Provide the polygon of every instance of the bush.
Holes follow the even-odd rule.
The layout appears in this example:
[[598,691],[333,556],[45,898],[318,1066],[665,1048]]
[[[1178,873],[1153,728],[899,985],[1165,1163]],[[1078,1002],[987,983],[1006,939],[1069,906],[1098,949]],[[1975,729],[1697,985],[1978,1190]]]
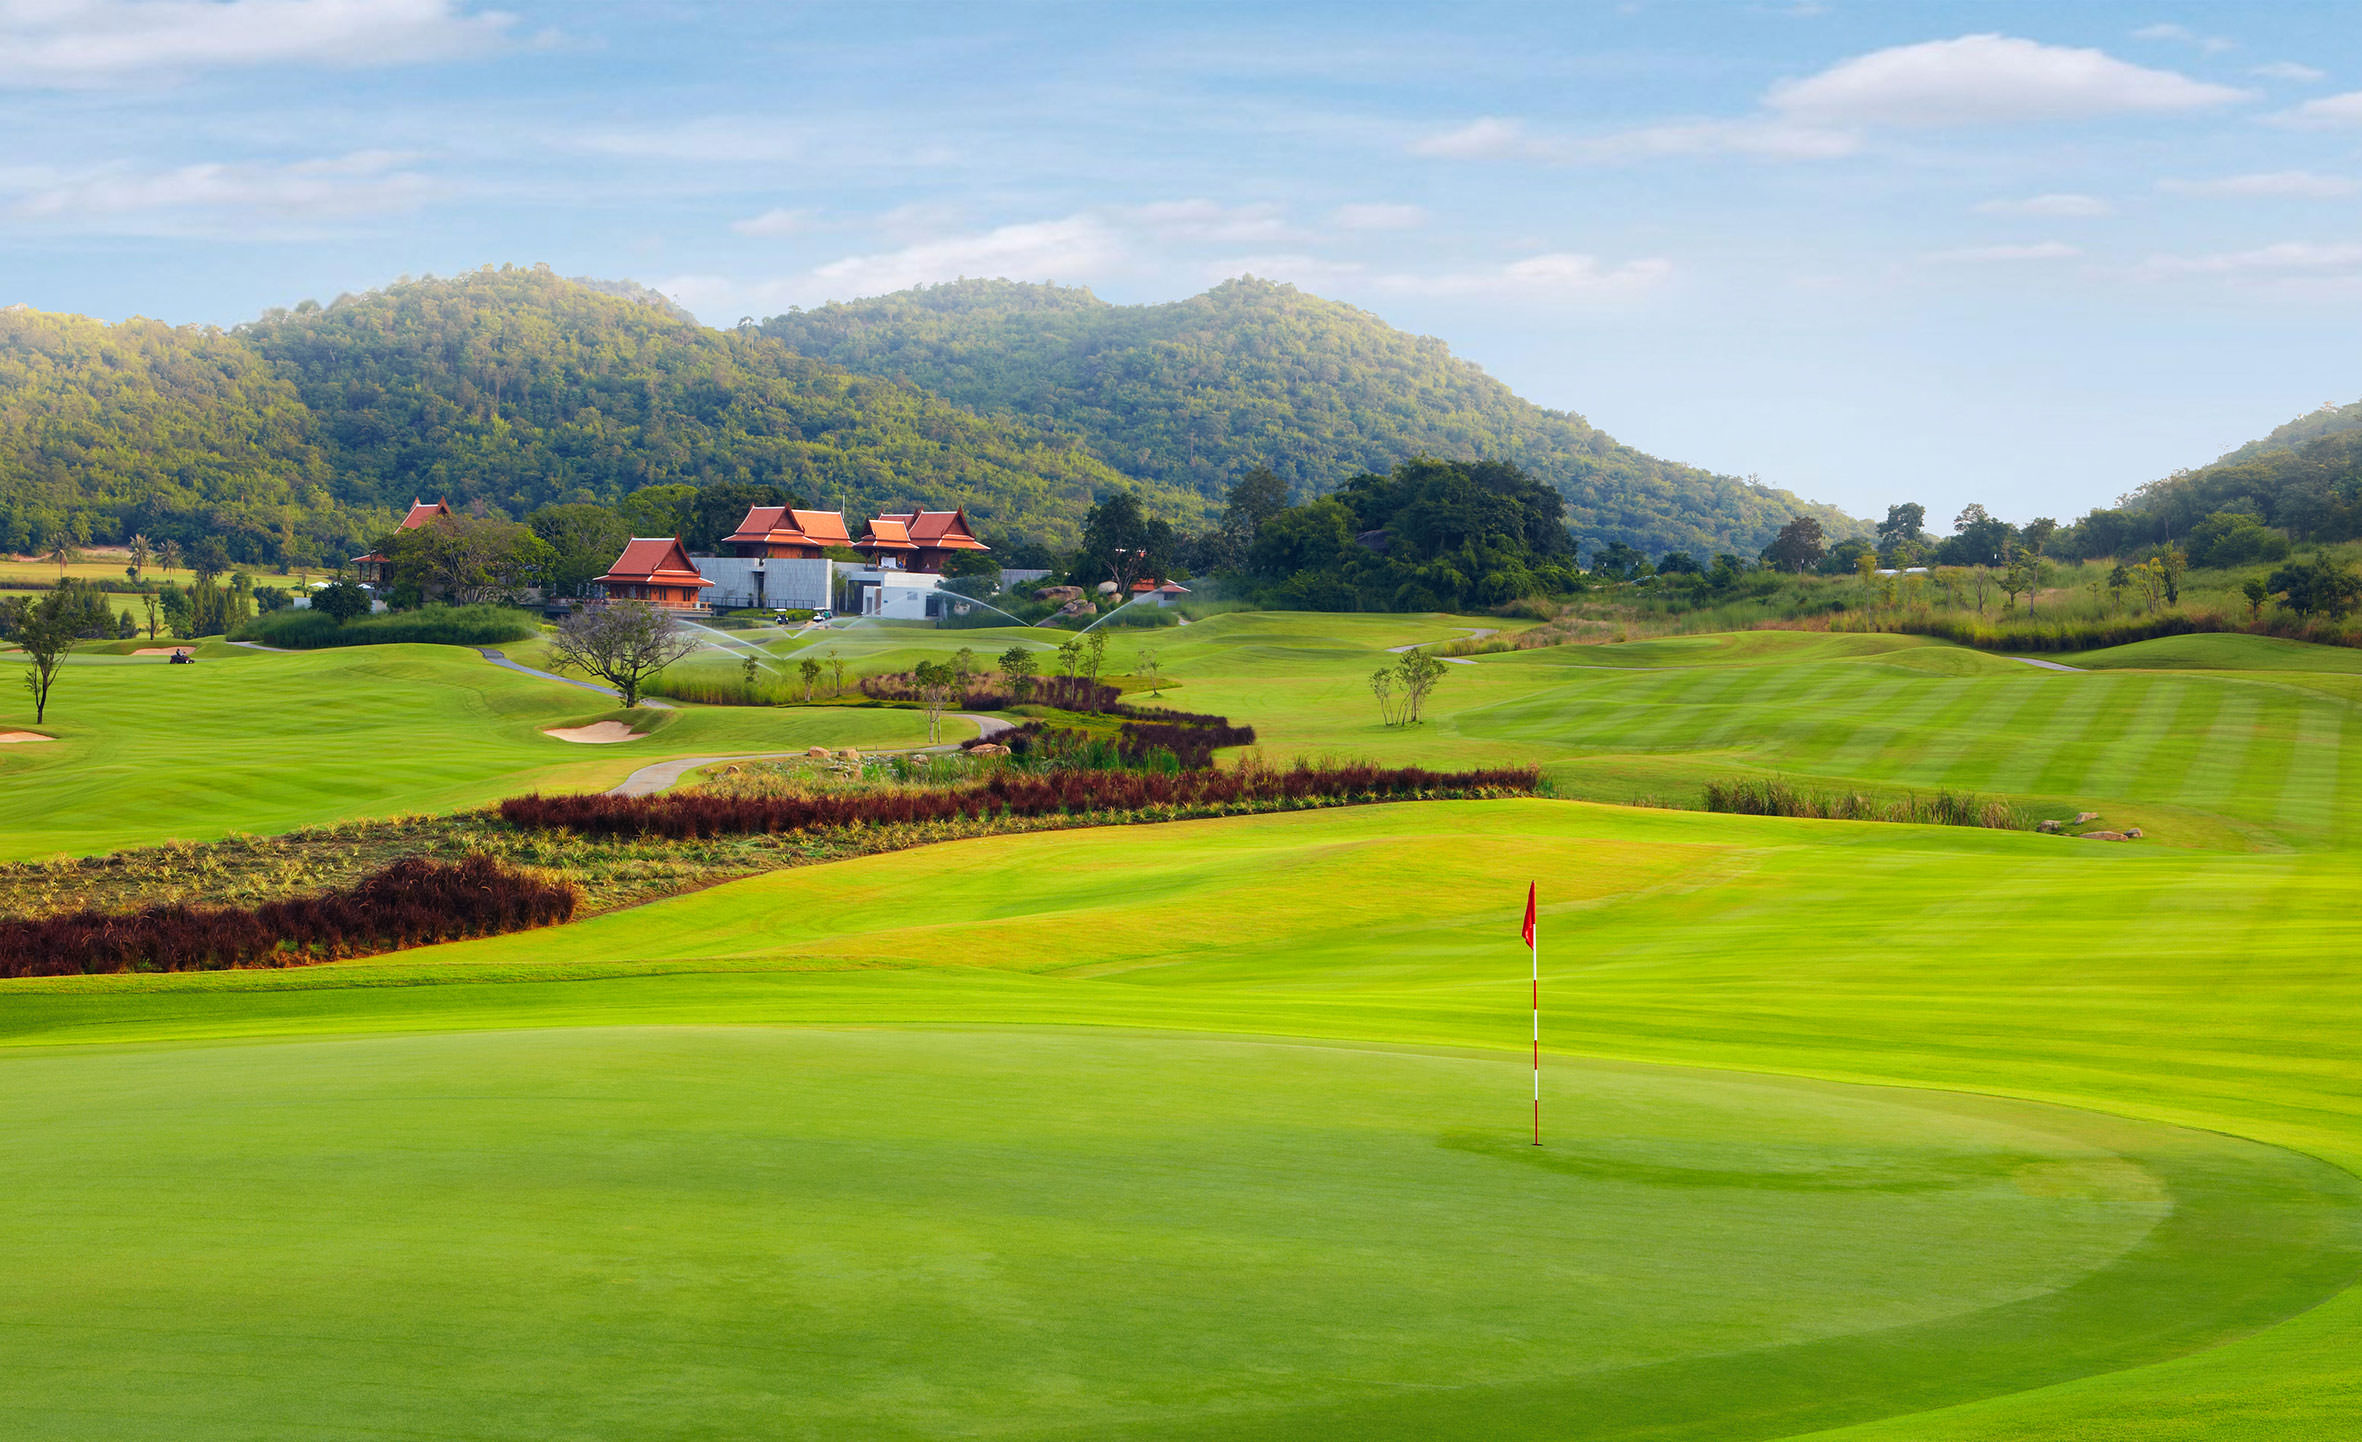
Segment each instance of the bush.
[[392,950],[400,947],[511,932],[569,920],[580,898],[572,885],[545,881],[479,856],[455,864],[414,857],[400,861],[348,888],[252,907],[154,906],[123,915],[89,910],[38,919],[0,923],[0,978],[109,972],[211,970],[237,967],[301,965]]
[[1939,792],[1930,798],[1911,795],[1898,799],[1884,799],[1858,792],[1829,793],[1811,792],[1775,778],[1706,783],[1705,810],[1733,814],[1963,826],[2002,829],[2033,829],[2029,820],[2008,803],[1969,794]]
[[385,613],[339,625],[333,617],[317,610],[281,610],[260,616],[240,628],[233,638],[282,649],[315,649],[340,646],[407,643],[482,646],[527,639],[538,633],[538,623],[530,614],[508,607],[484,605],[465,607],[428,606],[413,612]]
[[854,792],[792,797],[734,797],[700,793],[670,793],[640,797],[591,794],[516,797],[500,803],[500,815],[519,828],[574,831],[589,836],[657,837],[680,840],[850,827],[1065,814],[1222,811],[1226,809],[1296,804],[1345,804],[1445,797],[1532,794],[1540,783],[1537,767],[1438,773],[1419,768],[1384,769],[1366,763],[1276,770],[1258,767],[1163,774],[1140,771],[1066,770],[1033,776],[1005,772],[980,785],[930,791]]

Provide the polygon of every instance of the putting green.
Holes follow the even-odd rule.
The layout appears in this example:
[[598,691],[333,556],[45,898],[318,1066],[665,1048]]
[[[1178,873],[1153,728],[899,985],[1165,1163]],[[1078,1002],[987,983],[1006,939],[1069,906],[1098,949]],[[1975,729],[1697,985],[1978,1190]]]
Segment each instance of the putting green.
[[13,1427],[44,1438],[921,1436],[1767,1437],[1963,1400],[2175,1355],[2265,1326],[2344,1285],[2356,1271],[2354,1179],[2295,1154],[2205,1133],[1986,1098],[1625,1065],[1552,1063],[1550,1146],[1527,1145],[1518,1061],[1479,1054],[1148,1035],[683,1027],[501,1032],[14,1055],[2,1064],[0,1353]]

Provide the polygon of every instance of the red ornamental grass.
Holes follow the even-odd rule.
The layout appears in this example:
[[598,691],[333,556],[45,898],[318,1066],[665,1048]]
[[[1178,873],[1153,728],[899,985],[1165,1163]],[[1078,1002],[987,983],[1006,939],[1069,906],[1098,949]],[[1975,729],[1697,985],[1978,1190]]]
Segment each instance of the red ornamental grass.
[[571,919],[580,896],[571,885],[547,882],[478,856],[454,864],[406,858],[347,888],[249,907],[203,907],[177,903],[114,914],[90,910],[38,919],[0,922],[0,978],[101,972],[206,970],[256,966],[289,966],[377,953],[406,946],[521,930]]
[[1531,793],[1539,783],[1535,767],[1505,768],[1450,773],[1350,764],[1275,770],[1188,771],[1173,775],[1119,771],[1065,771],[1033,776],[1004,773],[976,786],[937,790],[767,798],[684,793],[637,797],[534,794],[502,801],[500,812],[509,823],[527,829],[565,829],[592,836],[688,839],[961,819],[1132,811],[1298,801],[1377,801],[1435,796]]

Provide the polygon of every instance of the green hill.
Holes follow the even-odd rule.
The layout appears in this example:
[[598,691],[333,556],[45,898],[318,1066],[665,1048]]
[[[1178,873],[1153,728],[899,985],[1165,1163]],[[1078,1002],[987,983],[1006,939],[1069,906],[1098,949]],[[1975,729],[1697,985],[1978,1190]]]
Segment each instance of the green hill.
[[[487,269],[270,313],[231,332],[134,320],[118,325],[22,310],[0,313],[0,547],[27,549],[82,521],[86,540],[221,534],[238,560],[335,558],[382,532],[414,496],[442,496],[518,516],[548,502],[615,501],[643,485],[759,481],[847,510],[963,505],[989,531],[1070,544],[1094,494],[1126,480],[1073,444],[1022,420],[989,419],[896,381],[861,376],[755,335],[706,329],[637,287],[570,282],[544,269]],[[1187,523],[1204,510],[1192,492],[1141,485],[1145,503]]]
[[2184,536],[2201,520],[2217,512],[2248,513],[2285,530],[2298,541],[2338,541],[2362,537],[2362,401],[2341,407],[2326,406],[2289,422],[2209,464],[2149,483],[2124,500],[2125,531],[2144,542]]
[[1797,513],[1818,515],[1834,536],[1861,532],[1861,523],[1787,493],[1653,457],[1617,442],[1577,415],[1532,405],[1437,340],[1397,331],[1366,311],[1247,276],[1170,305],[1117,306],[1080,289],[972,279],[773,317],[761,329],[797,350],[866,374],[897,378],[989,414],[1055,423],[1111,467],[1216,498],[1241,469],[1265,463],[1307,496],[1416,456],[1512,461],[1561,490],[1576,537],[1592,546],[1621,541],[1649,551],[1756,552]]

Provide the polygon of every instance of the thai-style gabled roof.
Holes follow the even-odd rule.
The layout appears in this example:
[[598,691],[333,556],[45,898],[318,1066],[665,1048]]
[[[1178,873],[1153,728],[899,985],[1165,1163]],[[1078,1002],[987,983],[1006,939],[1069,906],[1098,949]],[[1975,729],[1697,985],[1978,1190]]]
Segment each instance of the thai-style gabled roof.
[[783,506],[751,508],[734,533],[724,539],[729,542],[811,545],[821,547],[850,544],[850,536],[841,512],[797,509]]
[[445,499],[440,499],[431,506],[414,499],[412,507],[396,529],[405,531],[421,527],[439,518],[453,514]]
[[845,546],[850,544],[851,538],[843,513],[836,511],[804,510],[797,509],[790,512],[793,523],[813,544]]
[[890,513],[881,519],[895,519],[903,522],[911,539],[922,547],[942,549],[989,550],[975,535],[964,516],[964,508],[947,511],[917,511],[910,513]]
[[622,553],[606,574],[595,579],[599,582],[710,586],[716,584],[701,575],[678,537],[637,537],[630,540]]
[[867,533],[856,545],[864,549],[913,550],[919,549],[910,537],[906,520],[900,517],[879,516],[867,522]]

